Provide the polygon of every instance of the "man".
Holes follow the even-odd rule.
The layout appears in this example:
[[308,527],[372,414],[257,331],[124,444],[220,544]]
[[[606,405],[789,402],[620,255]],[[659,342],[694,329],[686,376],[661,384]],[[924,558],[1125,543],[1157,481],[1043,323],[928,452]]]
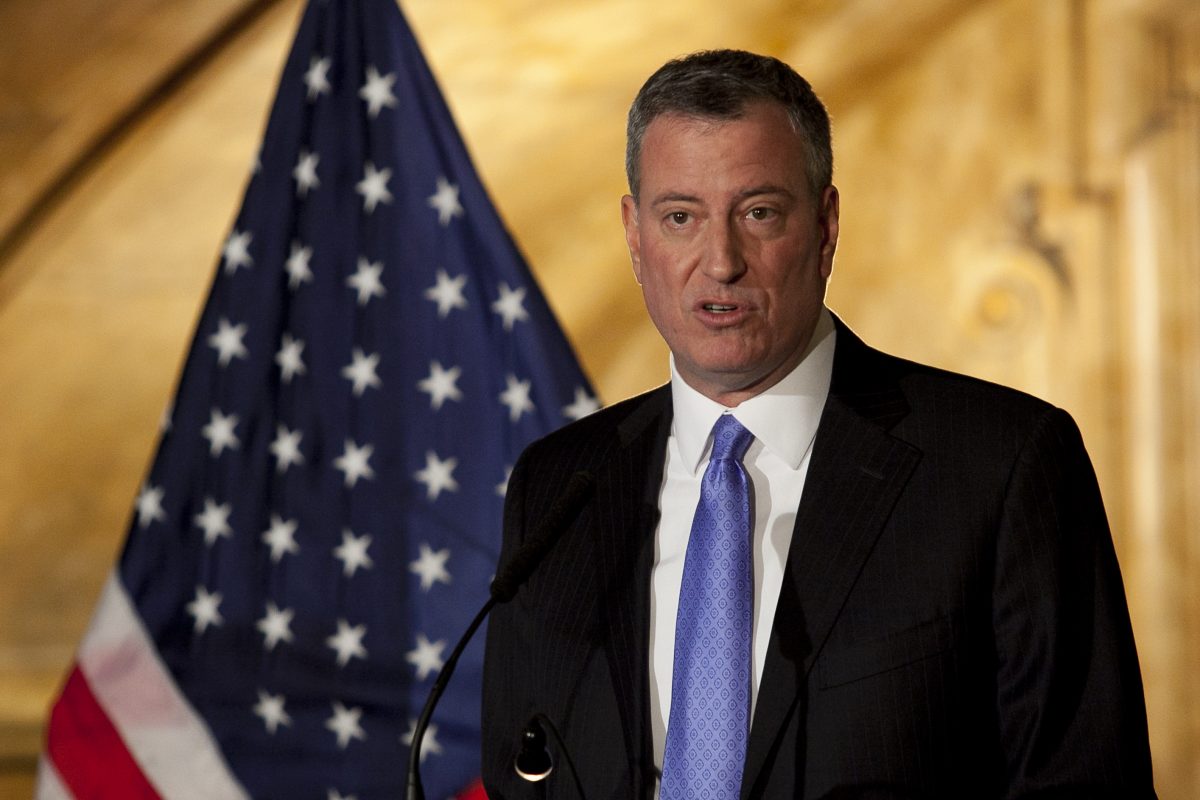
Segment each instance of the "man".
[[[485,666],[484,777],[491,798],[576,797],[578,784],[589,798],[871,798],[1154,797],[1141,681],[1119,572],[1094,474],[1074,423],[1065,412],[1016,391],[893,358],[869,348],[823,306],[838,236],[839,196],[833,185],[828,117],[806,81],[776,59],[718,50],[669,62],[645,83],[629,114],[627,161],[631,193],[621,201],[628,246],[649,314],[671,349],[671,384],[601,411],[530,446],[512,473],[505,513],[504,561],[512,556],[579,470],[595,477],[593,494],[516,597],[491,617]],[[524,735],[535,719],[547,733],[556,768],[543,782],[529,782],[512,769]]]

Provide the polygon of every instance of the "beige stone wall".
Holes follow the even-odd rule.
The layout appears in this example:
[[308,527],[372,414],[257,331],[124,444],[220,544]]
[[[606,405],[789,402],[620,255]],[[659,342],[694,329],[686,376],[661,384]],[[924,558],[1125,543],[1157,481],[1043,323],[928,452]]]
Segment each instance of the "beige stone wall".
[[[1196,592],[1200,462],[1200,11],[1192,0],[923,0],[894,5],[874,2],[581,2],[550,4],[505,0],[413,0],[404,4],[490,189],[606,402],[649,387],[665,376],[665,351],[647,321],[627,265],[618,217],[624,110],[641,80],[665,58],[700,47],[739,46],[780,55],[810,77],[833,111],[843,228],[829,304],[870,341],[894,352],[1025,388],[1068,408],[1080,422],[1101,479],[1125,573],[1146,682],[1160,797],[1171,800],[1200,796],[1200,593]],[[116,552],[227,227],[231,221],[301,4],[281,0],[117,141],[18,239],[0,240],[0,693],[0,795],[24,794],[42,719]],[[0,235],[109,120],[247,3],[164,2],[139,34],[138,3],[121,0],[100,43],[66,59],[73,69],[27,69],[1,96],[0,148]],[[0,7],[0,21],[45,37],[57,29],[42,16],[20,20],[14,4]],[[21,52],[61,65],[57,50],[26,46]],[[39,15],[68,12],[71,2],[44,0]]]

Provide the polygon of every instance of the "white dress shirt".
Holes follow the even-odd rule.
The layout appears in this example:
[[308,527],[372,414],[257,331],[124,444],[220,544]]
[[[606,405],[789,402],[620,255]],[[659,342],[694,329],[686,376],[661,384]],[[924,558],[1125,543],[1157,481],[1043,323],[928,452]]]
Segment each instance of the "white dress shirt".
[[754,709],[797,510],[805,482],[813,441],[830,386],[836,332],[829,311],[823,310],[801,363],[777,384],[731,410],[701,395],[684,382],[671,362],[673,421],[667,447],[663,484],[658,498],[661,515],[655,538],[655,560],[651,575],[650,668],[650,704],[655,765],[661,773],[671,701],[675,630],[684,562],[693,519],[699,500],[702,480],[711,452],[711,430],[720,414],[731,413],[755,438],[742,461],[754,486],[752,555],[754,580],[753,659],[751,674],[751,715]]

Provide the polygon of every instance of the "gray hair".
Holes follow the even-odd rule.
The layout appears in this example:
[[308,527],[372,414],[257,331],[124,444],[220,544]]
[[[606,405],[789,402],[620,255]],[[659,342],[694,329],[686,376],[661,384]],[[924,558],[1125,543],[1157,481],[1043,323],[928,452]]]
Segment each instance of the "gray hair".
[[729,120],[740,118],[749,102],[761,100],[778,103],[785,110],[794,130],[801,134],[807,153],[806,173],[814,196],[818,196],[832,181],[832,147],[828,113],[808,82],[785,63],[775,58],[738,50],[725,49],[697,52],[668,62],[658,69],[643,85],[630,108],[627,125],[626,170],[631,194],[637,199],[640,186],[640,154],[646,130],[656,117],[670,113],[702,118]]

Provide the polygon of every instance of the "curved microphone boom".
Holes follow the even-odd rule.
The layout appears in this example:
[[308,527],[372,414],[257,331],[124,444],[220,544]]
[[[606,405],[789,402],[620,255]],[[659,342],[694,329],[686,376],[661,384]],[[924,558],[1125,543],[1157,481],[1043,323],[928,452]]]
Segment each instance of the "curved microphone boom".
[[493,580],[489,592],[490,596],[470,624],[441,669],[415,726],[410,747],[406,794],[407,800],[425,800],[419,772],[421,746],[434,709],[445,689],[461,655],[473,635],[496,604],[510,601],[551,549],[594,492],[594,477],[587,471],[578,471],[572,475],[562,493],[520,548]]

